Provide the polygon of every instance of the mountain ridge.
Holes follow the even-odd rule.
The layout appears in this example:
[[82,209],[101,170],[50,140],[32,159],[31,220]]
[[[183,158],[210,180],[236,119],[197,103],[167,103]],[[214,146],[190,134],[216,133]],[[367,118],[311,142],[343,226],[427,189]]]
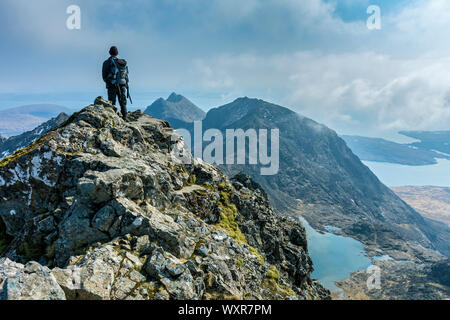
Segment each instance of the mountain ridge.
[[[276,214],[270,206],[264,191],[246,175],[240,174],[230,179],[215,167],[193,158],[187,150],[184,141],[165,121],[153,118],[138,111],[128,114],[125,122],[119,115],[117,108],[99,97],[93,104],[74,114],[64,123],[31,144],[0,161],[0,255],[0,299],[160,299],[329,299],[329,292],[311,277],[313,266],[308,254],[305,230],[299,221]],[[189,161],[181,162],[178,156],[181,151]]]

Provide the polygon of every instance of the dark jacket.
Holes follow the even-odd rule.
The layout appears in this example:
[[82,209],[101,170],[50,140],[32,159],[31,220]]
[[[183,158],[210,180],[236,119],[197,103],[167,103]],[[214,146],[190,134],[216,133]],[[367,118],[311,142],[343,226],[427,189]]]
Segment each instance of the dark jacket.
[[109,88],[113,86],[110,81],[109,77],[112,71],[112,62],[111,60],[115,58],[111,57],[109,58],[103,63],[102,72],[103,81],[106,83],[106,87]]
[[127,64],[126,60],[112,57],[111,57],[104,61],[102,69],[102,76],[107,88],[113,87],[114,86],[111,82],[110,75],[111,77],[113,65],[112,60],[113,59],[115,59],[117,65],[121,65],[125,66],[127,71],[127,75],[126,80],[128,84],[128,67],[126,67],[126,63]]

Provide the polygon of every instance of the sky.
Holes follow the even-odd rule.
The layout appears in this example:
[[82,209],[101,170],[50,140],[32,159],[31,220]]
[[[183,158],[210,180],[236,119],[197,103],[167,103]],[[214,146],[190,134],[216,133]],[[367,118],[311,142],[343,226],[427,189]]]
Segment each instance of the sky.
[[[0,15],[0,57],[2,64],[0,83],[0,109],[35,103],[52,103],[78,109],[92,102],[97,95],[107,95],[99,72],[111,45],[118,46],[120,55],[129,62],[133,108],[144,108],[160,96],[166,97],[173,91],[184,95],[206,111],[242,96],[259,98],[285,106],[326,125],[342,134],[355,134],[367,136],[394,137],[399,130],[450,130],[450,0],[268,0],[68,0],[3,0]],[[70,30],[66,27],[67,9],[72,4],[81,8],[81,30]],[[366,23],[369,15],[366,8],[376,4],[381,10],[381,30],[368,30]]]

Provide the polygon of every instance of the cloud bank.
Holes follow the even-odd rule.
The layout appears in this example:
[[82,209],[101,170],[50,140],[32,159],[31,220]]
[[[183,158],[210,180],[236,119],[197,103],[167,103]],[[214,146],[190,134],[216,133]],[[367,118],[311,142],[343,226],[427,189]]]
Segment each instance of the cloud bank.
[[[443,0],[389,1],[261,0],[169,0],[161,1],[49,0],[32,2],[23,0],[4,0],[6,9],[0,13],[0,54],[8,62],[5,68],[7,76],[0,79],[0,93],[103,91],[98,69],[110,44],[116,44],[129,61],[134,89],[138,92],[175,90],[182,93],[196,92],[212,98],[214,105],[201,105],[207,109],[243,95],[259,97],[285,105],[328,125],[341,133],[385,136],[399,130],[412,129],[436,130],[450,128],[449,86],[450,80],[450,43],[447,38],[450,31],[450,2]],[[376,2],[382,7],[382,30],[372,32],[366,28],[367,6]],[[78,4],[82,11],[82,30],[70,31],[65,28],[66,9],[69,4]]]

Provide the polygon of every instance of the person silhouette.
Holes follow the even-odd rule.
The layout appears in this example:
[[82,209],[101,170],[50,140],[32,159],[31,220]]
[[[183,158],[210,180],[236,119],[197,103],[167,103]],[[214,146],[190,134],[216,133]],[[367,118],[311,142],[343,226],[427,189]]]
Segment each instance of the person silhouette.
[[121,112],[124,119],[126,118],[127,112],[127,96],[129,96],[129,92],[128,85],[129,81],[127,61],[123,59],[119,59],[118,56],[119,52],[116,46],[112,46],[109,51],[110,57],[103,63],[102,74],[103,79],[106,84],[107,91],[108,95],[108,99],[112,104],[116,105],[116,97],[118,100],[121,108]]

